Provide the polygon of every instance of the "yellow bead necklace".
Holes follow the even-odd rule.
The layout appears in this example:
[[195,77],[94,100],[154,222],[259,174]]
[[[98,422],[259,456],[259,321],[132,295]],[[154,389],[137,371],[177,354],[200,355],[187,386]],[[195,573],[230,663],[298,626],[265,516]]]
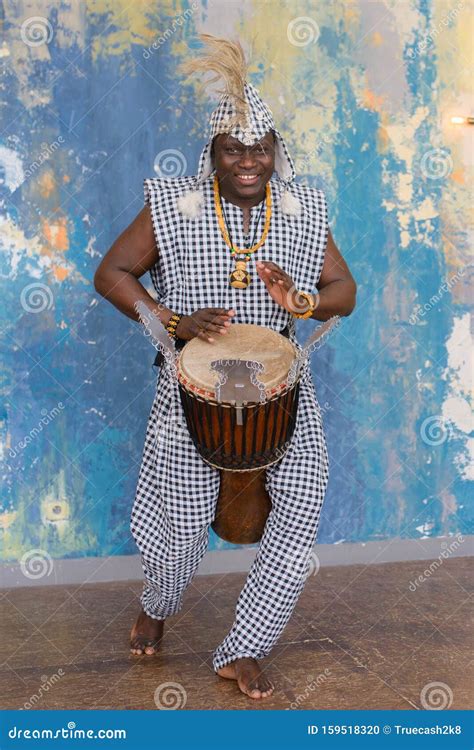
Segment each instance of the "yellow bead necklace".
[[246,265],[250,258],[251,254],[257,251],[264,243],[268,234],[272,211],[270,182],[266,183],[266,195],[265,200],[266,208],[264,230],[261,238],[256,244],[249,248],[242,249],[234,247],[226,227],[223,215],[218,178],[216,174],[213,183],[215,208],[221,233],[226,243],[231,251],[231,256],[244,255],[245,259],[236,260],[236,266],[229,276],[229,281],[231,286],[242,289],[247,288],[251,281],[250,276],[246,269]]

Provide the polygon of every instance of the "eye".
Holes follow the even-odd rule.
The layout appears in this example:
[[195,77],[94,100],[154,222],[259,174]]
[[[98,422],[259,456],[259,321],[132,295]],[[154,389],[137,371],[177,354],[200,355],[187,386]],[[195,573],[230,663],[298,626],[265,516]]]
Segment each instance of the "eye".
[[226,153],[232,154],[239,153],[239,150],[235,148],[229,147],[227,148],[226,149]]

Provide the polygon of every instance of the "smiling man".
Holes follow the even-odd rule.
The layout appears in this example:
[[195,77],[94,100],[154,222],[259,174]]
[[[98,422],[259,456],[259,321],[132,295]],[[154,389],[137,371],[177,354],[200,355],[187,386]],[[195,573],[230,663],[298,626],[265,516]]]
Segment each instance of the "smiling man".
[[[211,53],[186,65],[189,72],[213,71],[224,78],[226,90],[211,117],[210,137],[200,157],[198,174],[190,177],[145,179],[145,207],[109,250],[95,274],[96,289],[129,317],[138,320],[134,305],[140,299],[154,312],[180,347],[195,336],[211,342],[224,335],[234,322],[255,324],[278,331],[296,342],[295,317],[310,317],[324,321],[336,315],[349,316],[355,305],[355,283],[329,232],[324,192],[296,183],[294,165],[270,111],[251,84],[245,81],[246,67],[241,45],[201,34]],[[304,584],[328,479],[328,458],[321,417],[309,367],[301,379],[296,428],[288,451],[279,462],[266,469],[267,486],[272,505],[260,546],[237,603],[234,624],[214,653],[213,668],[220,677],[236,680],[241,691],[255,699],[268,697],[275,688],[258,661],[271,652],[293,611]],[[142,462],[130,527],[140,552],[145,579],[140,612],[129,636],[133,655],[153,655],[162,643],[165,619],[179,612],[184,593],[207,549],[209,528],[215,514],[221,472],[203,461],[186,431],[178,387],[166,368],[161,369],[148,425]],[[149,295],[138,279],[149,270],[160,304]]]

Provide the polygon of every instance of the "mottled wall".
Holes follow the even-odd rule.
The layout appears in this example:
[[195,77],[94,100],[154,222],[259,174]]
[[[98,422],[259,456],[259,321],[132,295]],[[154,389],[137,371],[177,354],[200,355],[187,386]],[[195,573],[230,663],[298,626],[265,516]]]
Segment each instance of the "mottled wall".
[[[163,174],[194,173],[212,103],[175,75],[176,66],[196,45],[197,31],[240,37],[246,46],[253,39],[255,54],[250,77],[269,103],[293,153],[302,180],[327,191],[333,234],[358,283],[358,307],[312,361],[329,444],[331,475],[319,542],[331,542],[430,537],[468,530],[468,275],[467,263],[468,185],[473,172],[469,126],[452,126],[450,116],[472,114],[469,29],[473,9],[466,3],[416,2],[226,2],[131,2],[124,0],[25,2],[6,0],[2,59],[7,69],[0,149],[2,204],[2,327],[4,344],[1,419],[4,482],[1,513],[2,559],[14,560],[37,548],[54,558],[135,553],[128,526],[147,420],[154,392],[153,351],[137,326],[95,295],[91,279],[101,256],[143,205],[142,180],[161,168]],[[177,159],[166,159],[168,148],[178,152]],[[302,337],[314,325],[303,322]]]

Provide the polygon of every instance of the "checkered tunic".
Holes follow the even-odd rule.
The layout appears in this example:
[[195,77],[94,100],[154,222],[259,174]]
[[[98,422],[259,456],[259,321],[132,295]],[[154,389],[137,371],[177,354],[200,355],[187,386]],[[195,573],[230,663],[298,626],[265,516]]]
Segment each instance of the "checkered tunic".
[[[246,265],[252,281],[245,291],[231,287],[228,278],[235,265],[218,227],[213,198],[213,176],[202,182],[203,202],[201,215],[191,220],[177,209],[177,198],[194,186],[194,178],[152,178],[144,180],[145,201],[149,204],[160,258],[150,273],[159,301],[177,312],[188,315],[202,307],[234,308],[236,323],[253,323],[280,331],[289,326],[290,340],[296,342],[294,318],[271,298],[256,271],[256,259],[274,261],[293,278],[296,287],[310,291],[316,287],[323,266],[328,230],[326,201],[323,191],[294,183],[291,189],[303,206],[300,216],[283,214],[279,204],[284,184],[277,175],[271,178],[272,216],[267,240]],[[221,472],[203,462],[188,433],[177,384],[164,366],[158,376],[156,392],[148,422],[143,456],[131,521],[131,530],[140,551],[146,581],[140,603],[150,616],[161,620],[179,611],[183,594],[206,550],[209,526],[214,517]],[[296,424],[289,450],[279,462],[267,468],[266,474],[272,507],[256,557],[238,601],[234,625],[214,654],[214,670],[242,656],[261,658],[269,653],[289,619],[305,581],[328,479],[328,458],[321,416],[309,367],[304,368]],[[221,197],[234,243],[244,248],[242,209]],[[252,234],[261,205],[250,208]],[[264,227],[264,210],[255,236],[260,237]]]

